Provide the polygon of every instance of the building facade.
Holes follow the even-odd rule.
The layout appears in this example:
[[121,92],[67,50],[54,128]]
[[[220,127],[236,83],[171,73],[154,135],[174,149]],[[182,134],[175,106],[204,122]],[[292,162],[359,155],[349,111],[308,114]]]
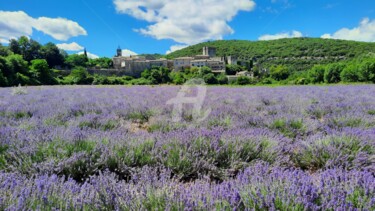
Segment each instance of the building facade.
[[168,68],[169,64],[167,59],[147,60],[143,57],[137,56],[132,56],[126,57],[122,56],[121,49],[119,50],[121,51],[117,50],[117,55],[112,59],[113,61],[113,65],[114,69],[121,71],[125,71],[128,75],[135,77],[140,77],[142,72],[147,69],[151,69],[153,67],[164,67]]
[[147,60],[146,58],[138,56],[132,56],[126,57],[122,56],[122,51],[120,47],[117,50],[116,55],[113,59],[113,63],[114,69],[124,71],[130,75],[135,77],[139,77],[144,70],[149,69],[153,67],[165,67],[171,69],[175,71],[180,71],[186,68],[196,67],[200,68],[205,66],[211,68],[212,72],[217,74],[221,73],[225,73],[226,64],[237,64],[238,61],[236,56],[216,57],[216,48],[212,47],[203,47],[202,51],[203,55],[197,55],[193,57],[180,57],[173,60],[161,59],[151,60]]

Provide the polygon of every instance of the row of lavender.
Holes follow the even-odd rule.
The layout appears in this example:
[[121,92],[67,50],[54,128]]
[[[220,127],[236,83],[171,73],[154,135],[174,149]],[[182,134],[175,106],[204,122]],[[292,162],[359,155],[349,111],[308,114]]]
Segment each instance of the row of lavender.
[[182,183],[171,178],[171,172],[167,170],[157,170],[145,167],[133,174],[130,181],[119,180],[117,176],[108,172],[92,177],[82,184],[70,179],[60,178],[55,175],[45,175],[28,178],[19,174],[9,173],[0,174],[0,209],[15,210],[50,210],[54,209],[69,210],[373,210],[375,206],[375,182],[374,175],[368,172],[358,171],[347,171],[335,169],[325,171],[311,175],[303,171],[295,169],[286,170],[279,167],[271,167],[265,164],[257,164],[248,168],[233,179],[220,183],[211,183],[206,178],[189,183]]
[[[212,109],[211,113],[205,121],[196,124],[188,106],[184,109],[182,122],[172,122],[173,105],[166,105],[167,101],[176,97],[179,87],[50,87],[28,88],[26,95],[12,95],[10,89],[0,89],[0,192],[0,205],[4,208],[36,207],[45,206],[65,208],[78,206],[87,209],[98,209],[102,207],[124,209],[173,209],[194,208],[285,209],[291,206],[303,209],[320,209],[332,206],[344,209],[355,208],[374,209],[374,178],[375,164],[375,86],[339,86],[335,87],[317,87],[241,88],[209,87],[202,110]],[[152,179],[146,177],[167,169],[167,177]],[[39,188],[39,181],[45,181],[51,188]],[[89,201],[82,199],[87,192],[93,195]],[[61,178],[71,178],[68,182]],[[135,178],[143,178],[141,183]]]

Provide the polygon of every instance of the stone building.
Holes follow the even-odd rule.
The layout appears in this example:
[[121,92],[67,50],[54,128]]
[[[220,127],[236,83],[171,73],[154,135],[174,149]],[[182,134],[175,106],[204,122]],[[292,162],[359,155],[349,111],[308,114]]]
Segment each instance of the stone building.
[[197,55],[193,57],[182,57],[171,60],[164,59],[148,60],[146,58],[138,56],[132,56],[126,57],[122,55],[122,51],[120,47],[117,50],[116,55],[113,59],[113,63],[114,69],[121,71],[125,71],[129,76],[139,77],[144,70],[149,69],[153,67],[164,67],[172,69],[176,71],[180,71],[186,68],[196,67],[200,68],[205,66],[211,68],[212,72],[218,74],[225,73],[226,64],[237,64],[237,57],[232,56],[224,57],[216,57],[216,48],[212,47],[203,47],[202,52],[204,53],[201,55]]
[[175,71],[179,71],[185,68],[190,68],[191,66],[191,61],[195,60],[194,59],[193,57],[180,57],[173,60],[173,68]]
[[122,51],[120,47],[119,49],[118,47],[116,56],[112,58],[113,62],[113,65],[114,69],[121,71],[125,71],[128,75],[135,77],[139,77],[143,71],[147,69],[151,69],[153,67],[169,67],[170,65],[167,59],[147,60],[143,57],[139,56],[132,56],[126,57],[122,56]]
[[203,47],[203,54],[201,55],[197,55],[193,57],[182,57],[174,59],[174,63],[173,68],[175,71],[179,71],[185,68],[198,67],[198,68],[206,66],[207,67],[211,68],[211,70],[215,73],[221,73],[225,72],[225,58],[223,57],[216,57],[216,48],[212,47]]
[[203,48],[203,55],[211,57],[216,57],[216,48],[212,47],[206,47],[208,46],[204,47]]

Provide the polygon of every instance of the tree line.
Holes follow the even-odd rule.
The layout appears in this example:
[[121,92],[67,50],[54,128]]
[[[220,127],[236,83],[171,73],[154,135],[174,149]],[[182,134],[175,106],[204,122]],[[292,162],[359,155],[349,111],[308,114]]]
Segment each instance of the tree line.
[[[207,84],[216,84],[220,85],[227,84],[243,85],[260,84],[295,84],[299,85],[308,84],[351,82],[356,82],[375,83],[375,54],[371,53],[367,53],[353,58],[349,60],[332,62],[325,64],[316,64],[305,70],[297,70],[292,66],[284,64],[275,64],[271,65],[266,68],[262,65],[252,63],[244,66],[238,65],[226,65],[225,74],[214,74],[209,67],[196,68],[198,67],[186,68],[180,71],[176,71],[163,67],[153,67],[142,72],[141,77],[135,78],[128,76],[116,76],[90,75],[86,68],[112,68],[112,60],[109,58],[104,58],[92,59],[88,58],[86,52],[80,55],[76,54],[69,55],[52,43],[42,45],[36,41],[25,37],[20,37],[18,40],[12,39],[7,47],[0,45],[0,86],[35,85],[71,85],[75,84],[98,85],[144,85],[167,84],[182,84],[188,80],[194,78],[203,78]],[[246,71],[251,72],[252,77],[244,76],[234,77],[235,80],[228,81],[227,75],[237,75],[237,73]]]
[[110,68],[112,65],[112,60],[108,58],[91,59],[87,57],[86,53],[81,55],[75,54],[69,55],[64,51],[58,48],[55,44],[50,42],[44,45],[32,39],[23,36],[18,39],[11,39],[8,46],[2,46],[0,43],[0,86],[33,85],[50,85],[63,84],[67,77],[65,70],[76,70],[76,72],[89,67]]

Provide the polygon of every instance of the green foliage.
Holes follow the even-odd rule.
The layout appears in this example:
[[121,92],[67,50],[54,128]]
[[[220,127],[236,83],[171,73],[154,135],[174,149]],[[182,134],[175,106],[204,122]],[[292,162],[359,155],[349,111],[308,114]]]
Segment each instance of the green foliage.
[[39,84],[52,85],[57,84],[57,82],[55,78],[53,76],[53,72],[51,71],[47,62],[45,59],[37,59],[31,61],[31,67],[30,72],[33,78],[39,81],[41,83]]
[[64,64],[64,57],[59,48],[53,43],[50,42],[41,47],[40,51],[41,57],[42,58],[46,60],[50,68],[54,68],[56,66],[63,66]]
[[340,77],[343,82],[356,82],[360,81],[361,76],[359,70],[359,69],[356,63],[351,63],[347,65],[346,66],[340,74]]
[[236,75],[236,73],[240,72],[245,70],[245,68],[239,65],[226,65],[226,74],[229,75]]
[[270,78],[265,78],[261,80],[260,83],[261,84],[266,85],[275,84],[276,82],[274,79]]
[[324,81],[325,66],[321,65],[315,65],[309,70],[308,71],[307,76],[308,74],[308,78],[311,83],[323,83]]
[[154,82],[144,78],[138,78],[140,79],[134,79],[128,82],[127,84],[132,85],[152,85],[153,83]]
[[276,129],[286,136],[291,138],[295,138],[299,135],[303,135],[305,131],[305,127],[302,120],[290,120],[288,121],[284,119],[277,119],[271,124],[270,128],[272,129]]
[[217,56],[232,55],[237,56],[241,59],[250,58],[256,58],[258,63],[264,68],[268,68],[274,65],[286,65],[290,68],[297,70],[307,70],[316,64],[326,64],[336,62],[342,60],[349,60],[369,52],[375,52],[375,43],[369,43],[350,41],[326,39],[314,38],[295,38],[291,39],[283,39],[267,41],[262,41],[228,40],[213,41],[190,46],[181,50],[173,52],[166,57],[171,58],[175,58],[185,56],[192,56],[200,54],[203,46],[217,47]]
[[184,73],[183,72],[179,72],[173,71],[175,72],[171,72],[170,76],[172,80],[173,83],[179,85],[183,84],[186,80],[184,76]]
[[72,68],[77,67],[87,67],[88,58],[83,54],[81,55],[75,54],[71,54],[73,55],[69,55],[65,60],[65,63],[68,67]]
[[150,81],[151,81],[152,84],[164,84],[170,82],[171,82],[170,74],[170,70],[168,68],[162,67],[158,67],[160,68],[153,68],[150,70],[146,70],[142,72],[141,77]]
[[8,84],[7,78],[3,75],[1,68],[0,71],[0,87],[7,86]]
[[87,66],[90,67],[102,68],[105,69],[112,68],[113,64],[112,59],[105,57],[101,58],[95,59],[88,59]]
[[12,53],[8,47],[4,46],[0,43],[0,56],[1,56],[5,57],[11,55],[9,54],[13,54]]
[[214,74],[212,73],[207,73],[209,74],[205,74],[203,77],[203,81],[204,79],[205,83],[210,84],[217,84],[218,82],[218,81]]
[[223,84],[228,84],[228,79],[226,75],[225,74],[221,74],[216,77],[217,79],[218,84],[225,85]]
[[327,83],[337,83],[341,81],[340,75],[342,70],[344,69],[344,65],[341,63],[334,63],[327,65],[327,66],[325,70],[324,77],[324,82]]
[[15,51],[12,51],[16,54],[18,54],[22,55],[23,59],[29,62],[32,60],[36,59],[41,58],[40,50],[41,48],[41,44],[31,39],[30,40],[26,37],[25,36],[21,36],[18,40],[19,41],[13,41],[11,44],[11,50],[13,47]]
[[278,80],[278,81],[287,79],[290,74],[290,73],[287,67],[282,65],[277,65],[279,66],[272,66],[270,69],[270,75],[273,79]]
[[4,72],[4,76],[6,76],[8,80],[8,85],[13,85],[24,84],[23,77],[21,76],[26,76],[27,78],[28,70],[28,66],[27,62],[23,59],[21,55],[14,54],[7,57],[6,58],[6,67]]
[[359,63],[358,66],[360,74],[361,81],[371,82],[375,83],[375,56],[370,56],[359,60],[358,63]]
[[93,85],[120,85],[129,84],[132,79],[133,81],[133,78],[129,76],[124,76],[120,77],[114,76],[110,76],[94,75]]
[[94,80],[94,79],[88,72],[85,68],[81,67],[76,67],[78,68],[73,69],[71,73],[66,77],[65,77],[63,82],[66,84],[78,84],[82,85],[87,84],[92,84]]
[[248,85],[252,84],[252,82],[251,78],[250,78],[246,76],[239,76],[235,82],[234,83],[234,84],[239,85]]

